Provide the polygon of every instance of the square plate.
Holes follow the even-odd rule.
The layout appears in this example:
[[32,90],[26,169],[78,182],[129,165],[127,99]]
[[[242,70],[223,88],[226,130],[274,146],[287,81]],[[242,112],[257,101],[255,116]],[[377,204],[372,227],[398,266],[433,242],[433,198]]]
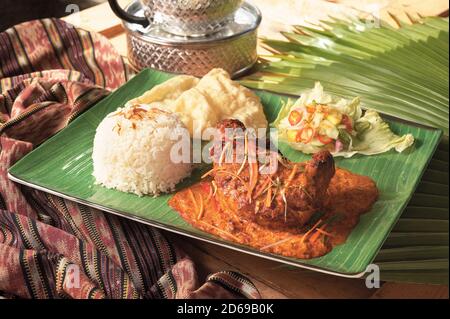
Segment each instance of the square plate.
[[[123,105],[129,100],[141,95],[152,87],[169,79],[172,75],[151,70],[145,70],[119,89],[80,116],[67,127],[16,163],[9,171],[10,178],[19,183],[140,222],[244,252],[295,266],[347,277],[361,277],[368,266],[373,260],[410,199],[420,179],[440,140],[442,131],[423,127],[412,124],[390,120],[391,129],[399,135],[410,133],[416,138],[415,147],[401,154],[391,152],[374,156],[356,156],[350,159],[336,159],[337,165],[356,173],[369,176],[376,181],[381,195],[379,200],[370,212],[362,216],[361,220],[349,237],[346,243],[333,249],[330,253],[320,258],[305,260],[264,253],[250,247],[236,244],[198,230],[188,224],[166,204],[172,195],[167,195],[157,198],[132,195],[94,185],[93,168],[91,155],[96,128],[106,115]],[[265,92],[257,92],[262,100],[269,123],[274,120],[285,97]],[[285,146],[281,151],[292,161],[302,161],[310,158]],[[198,173],[192,176],[191,181],[199,177]]]

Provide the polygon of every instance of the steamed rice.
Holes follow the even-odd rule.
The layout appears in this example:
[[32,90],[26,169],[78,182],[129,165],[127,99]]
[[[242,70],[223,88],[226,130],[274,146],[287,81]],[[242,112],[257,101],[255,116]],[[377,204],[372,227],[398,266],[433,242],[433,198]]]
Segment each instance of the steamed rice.
[[172,134],[182,133],[187,129],[176,115],[151,108],[145,105],[136,105],[120,109],[107,116],[98,127],[94,141],[93,156],[94,176],[97,183],[108,188],[140,195],[158,195],[162,193],[171,192],[179,182],[191,174],[192,166],[188,163],[173,163],[170,157],[172,147],[177,141],[171,141]]

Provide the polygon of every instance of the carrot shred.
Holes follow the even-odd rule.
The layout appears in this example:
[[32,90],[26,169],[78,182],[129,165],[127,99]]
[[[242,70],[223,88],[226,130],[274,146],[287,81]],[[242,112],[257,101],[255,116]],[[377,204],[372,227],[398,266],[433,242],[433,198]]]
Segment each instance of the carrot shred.
[[248,161],[248,135],[246,131],[244,138],[244,159],[242,164],[237,173],[237,175],[240,175],[244,169],[246,164]]
[[268,209],[271,205],[272,201],[272,186],[270,186],[267,193],[265,204],[265,205]]
[[[326,231],[321,228],[317,227],[319,228],[314,229],[316,230],[316,233],[310,237],[310,241],[313,242],[317,240],[320,236],[321,235],[326,236],[324,237],[329,237],[333,238],[334,236],[334,235]],[[326,227],[327,225],[325,224],[320,227]]]
[[287,222],[287,215],[288,209],[288,205],[285,193],[284,189],[283,191],[282,189],[281,193],[284,203],[284,212],[285,222]]
[[256,200],[255,205],[255,215],[259,213],[260,207],[260,203],[261,205],[260,201]]
[[260,196],[266,191],[267,191],[267,187],[270,182],[271,182],[271,178],[269,177],[262,183],[259,188],[256,192],[254,196],[254,199],[258,198]]
[[322,220],[319,220],[316,224],[303,235],[301,242],[302,243],[306,240],[307,236],[309,236],[322,222]]
[[333,238],[334,236],[334,235],[320,228],[315,229],[318,230],[316,231],[326,236]]
[[317,228],[316,231],[314,234],[313,233],[309,239],[310,242],[312,243],[316,241],[322,234],[321,233],[317,231]]
[[295,164],[286,182],[285,187],[285,188],[289,188],[290,185],[294,178],[296,174],[298,169],[298,165],[296,164]]
[[200,204],[199,211],[197,217],[197,218],[199,221],[202,217],[203,219],[204,213],[204,206],[203,197],[200,193]]
[[194,205],[195,211],[198,211],[198,204],[195,198],[194,194],[190,188],[189,187],[188,192],[190,197]]
[[212,197],[213,195],[213,197],[216,196],[218,188],[216,182],[213,180],[211,183],[214,190],[213,191]]
[[203,179],[209,176],[215,172],[222,170],[224,170],[224,168],[220,167],[216,168],[214,168],[209,171],[202,176],[201,179]]
[[222,233],[227,235],[232,238],[237,242],[239,242],[239,238],[238,238],[230,233],[221,229],[206,222],[200,220],[199,222],[218,231]]
[[205,202],[206,206],[208,204],[214,195],[213,184],[214,183],[211,183],[209,188],[210,190],[207,198]]
[[257,184],[259,176],[259,170],[258,163],[256,162],[254,163],[249,163],[250,177],[248,195],[248,201],[251,202],[253,192]]
[[286,243],[294,239],[295,239],[296,236],[291,236],[289,237],[272,244],[270,244],[259,249],[262,250],[266,250],[273,247],[280,245],[284,243]]

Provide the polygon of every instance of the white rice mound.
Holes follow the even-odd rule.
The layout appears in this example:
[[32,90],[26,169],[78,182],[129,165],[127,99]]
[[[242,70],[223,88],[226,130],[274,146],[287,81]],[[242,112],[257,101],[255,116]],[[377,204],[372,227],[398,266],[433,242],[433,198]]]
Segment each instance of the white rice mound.
[[172,133],[188,133],[187,129],[176,115],[152,108],[147,105],[135,105],[119,109],[115,112],[108,115],[97,128],[93,149],[93,175],[96,179],[96,183],[108,188],[139,195],[152,195],[157,196],[161,194],[173,191],[178,183],[191,174],[192,168],[191,163],[174,163],[171,159],[171,147],[178,142],[171,140]]

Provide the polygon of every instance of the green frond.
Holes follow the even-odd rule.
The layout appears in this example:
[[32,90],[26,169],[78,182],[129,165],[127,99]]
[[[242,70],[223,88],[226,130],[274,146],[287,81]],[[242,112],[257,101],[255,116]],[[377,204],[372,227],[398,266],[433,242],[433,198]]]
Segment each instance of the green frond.
[[294,26],[294,32],[284,32],[286,41],[263,39],[262,43],[272,51],[278,60],[265,63],[261,68],[259,73],[243,79],[242,83],[250,87],[272,91],[285,94],[298,95],[316,81],[321,81],[327,91],[349,98],[357,95],[361,97],[364,105],[385,114],[442,129],[448,137],[449,129],[448,119],[449,115],[449,64],[448,57],[449,51],[448,36],[449,26],[447,18],[430,17],[413,24],[403,24],[401,28],[397,29],[383,25],[378,28],[366,28],[364,21],[354,20],[350,22],[335,20],[323,23],[329,28],[323,30],[302,26]]

